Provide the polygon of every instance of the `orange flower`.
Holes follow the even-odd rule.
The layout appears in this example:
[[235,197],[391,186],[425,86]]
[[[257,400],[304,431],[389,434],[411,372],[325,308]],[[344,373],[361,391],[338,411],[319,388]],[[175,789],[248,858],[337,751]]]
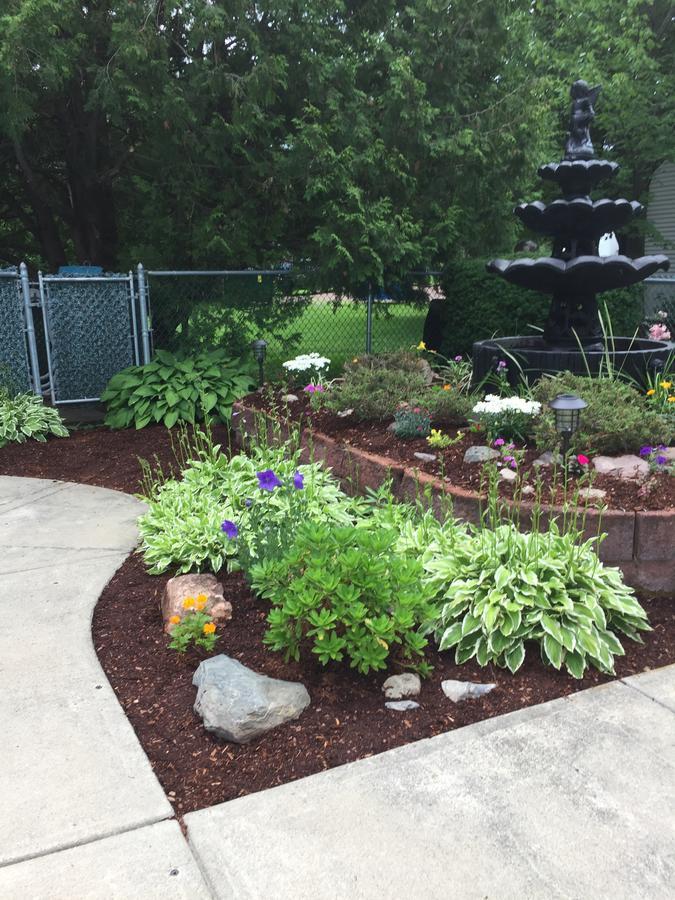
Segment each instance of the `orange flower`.
[[175,625],[180,623],[181,619],[182,618],[178,615],[174,615],[169,618],[169,623]]
[[452,389],[452,386],[449,384],[444,384],[443,386],[443,390],[448,391]]
[[655,389],[649,389],[646,393],[647,396],[651,396],[655,394]]
[[194,597],[189,596],[184,599],[182,605],[184,609],[192,609],[195,605],[195,601]]
[[196,601],[196,605],[199,610],[203,609],[207,603],[208,599],[206,595],[202,593],[197,596]]
[[213,634],[216,629],[216,625],[212,622],[208,622],[203,627],[203,633],[207,635]]

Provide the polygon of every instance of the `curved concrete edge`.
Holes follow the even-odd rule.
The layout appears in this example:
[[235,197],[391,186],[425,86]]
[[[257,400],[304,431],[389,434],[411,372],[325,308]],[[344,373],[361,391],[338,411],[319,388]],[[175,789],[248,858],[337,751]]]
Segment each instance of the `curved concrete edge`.
[[[602,513],[590,506],[579,510],[584,517],[584,536],[590,538],[603,531],[607,536],[600,546],[599,555],[604,563],[621,568],[628,583],[639,589],[658,594],[675,593],[675,510],[652,511],[610,510]],[[397,499],[410,501],[427,497],[433,509],[439,511],[451,503],[456,517],[475,524],[480,520],[482,504],[480,494],[448,483],[415,467],[407,467],[388,458],[343,444],[328,436],[315,431],[310,434],[305,430],[303,441],[305,452],[324,462],[342,482],[345,489],[356,493],[368,488],[376,489],[390,478],[394,495]],[[261,411],[250,409],[241,401],[235,404],[237,415],[233,421],[238,440],[243,443],[247,434],[254,434]],[[533,511],[533,503],[523,502],[519,505],[519,518],[523,527],[528,527]],[[560,517],[563,511],[558,507],[545,507],[541,520],[544,525],[547,518]]]
[[170,818],[174,813],[98,661],[91,638],[91,615],[104,587],[137,543],[136,520],[143,507],[140,502],[119,492],[78,484],[2,476],[0,480],[0,602],[4,611],[0,640],[0,722],[0,754],[3,762],[0,778],[0,866],[54,852]]
[[[396,896],[467,900],[539,900],[544,897],[580,900],[590,897],[671,899],[675,864],[675,711],[650,698],[640,687],[640,675],[472,725],[243,798],[185,815],[189,843],[219,900],[253,900],[268,896],[280,900],[328,900],[349,895],[365,900],[380,900],[396,884]],[[675,665],[648,674],[651,694],[675,690]]]

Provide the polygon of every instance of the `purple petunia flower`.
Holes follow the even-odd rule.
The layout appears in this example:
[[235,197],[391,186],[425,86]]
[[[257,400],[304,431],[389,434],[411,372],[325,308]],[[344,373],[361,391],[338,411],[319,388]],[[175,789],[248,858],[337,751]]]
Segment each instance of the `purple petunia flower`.
[[665,465],[668,461],[668,457],[663,455],[658,455],[655,460],[656,464],[661,466]]
[[293,477],[293,483],[296,490],[302,490],[304,487],[304,477],[300,472],[296,471]]
[[233,539],[237,537],[239,532],[237,525],[233,522],[229,520],[225,520],[221,525],[221,529],[224,533],[229,539]]
[[458,355],[454,357],[454,361],[457,362],[461,362],[463,358],[461,355]]
[[268,469],[257,473],[257,477],[260,489],[272,492],[276,488],[282,486],[282,483],[272,469]]
[[496,447],[500,447],[504,445],[505,444],[505,440],[501,438],[497,438],[494,442],[494,446]]
[[638,454],[642,457],[648,456],[653,452],[653,448],[651,446],[647,445],[641,448]]
[[508,369],[506,361],[502,360],[501,359],[498,363],[497,368],[498,371],[502,371]]
[[503,457],[503,460],[510,463],[515,461],[514,457],[508,455]]

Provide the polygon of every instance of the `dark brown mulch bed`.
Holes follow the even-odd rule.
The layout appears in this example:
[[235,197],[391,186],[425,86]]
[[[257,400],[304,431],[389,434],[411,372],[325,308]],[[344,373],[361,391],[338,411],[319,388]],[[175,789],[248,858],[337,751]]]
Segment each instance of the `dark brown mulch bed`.
[[[265,628],[266,604],[253,599],[241,575],[225,576],[225,595],[233,602],[233,619],[223,630],[217,649],[268,675],[303,682],[310,692],[312,704],[298,719],[245,746],[222,742],[208,735],[192,709],[196,691],[190,680],[201,657],[197,652],[182,657],[167,648],[158,605],[167,577],[148,576],[140,559],[132,555],[108,584],[95,610],[93,626],[94,644],[104,669],[178,815],[267,788],[475,722],[559,697],[610,680],[593,670],[580,682],[541,664],[536,648],[529,649],[527,662],[515,676],[493,667],[482,669],[474,664],[455,666],[451,654],[427,653],[436,670],[422,686],[421,708],[403,713],[385,709],[381,685],[388,673],[362,677],[345,666],[323,668],[313,659],[285,665],[281,656],[264,648],[261,641]],[[626,656],[617,660],[617,676],[621,677],[675,662],[675,605],[672,599],[644,600],[654,631],[646,635],[646,647],[626,641]],[[497,682],[497,688],[485,698],[456,705],[444,696],[439,683],[446,678]]]
[[[153,425],[140,430],[130,429],[115,431],[105,427],[85,428],[73,431],[69,438],[51,438],[45,443],[29,441],[23,444],[12,444],[0,449],[0,475],[8,475],[55,479],[95,485],[132,493],[139,491],[141,475],[140,458],[155,464],[158,460],[165,472],[175,471],[175,458],[171,443],[177,440],[177,430],[170,431],[161,425]],[[225,447],[229,447],[229,432],[224,426],[214,428],[214,440]]]
[[[286,410],[293,419],[311,425],[315,430],[365,451],[390,458],[394,462],[416,467],[428,473],[445,479],[448,483],[477,492],[481,486],[481,465],[463,463],[464,454],[470,445],[486,445],[486,436],[463,427],[462,441],[442,451],[431,449],[424,439],[402,440],[387,430],[387,422],[358,422],[351,416],[342,419],[329,410],[313,411],[305,398],[301,397],[299,403],[284,405],[276,397],[272,407]],[[651,475],[644,483],[622,480],[611,476],[594,474],[591,485],[607,492],[603,501],[610,509],[625,510],[657,510],[675,508],[675,477],[667,475]],[[541,474],[544,487],[543,500],[547,502],[563,503],[563,488],[559,485],[554,496],[552,492],[552,467],[541,467]],[[534,484],[533,463],[541,454],[541,450],[525,449],[520,471],[532,473],[527,483]],[[244,399],[244,403],[260,409],[270,409],[269,395],[257,393]],[[414,452],[435,453],[438,459],[433,462],[419,461]],[[459,426],[439,423],[438,427],[453,438]],[[507,497],[513,494],[513,483],[502,482],[501,493]],[[573,494],[578,484],[573,477],[567,489]],[[590,483],[586,477],[581,485],[587,487]]]

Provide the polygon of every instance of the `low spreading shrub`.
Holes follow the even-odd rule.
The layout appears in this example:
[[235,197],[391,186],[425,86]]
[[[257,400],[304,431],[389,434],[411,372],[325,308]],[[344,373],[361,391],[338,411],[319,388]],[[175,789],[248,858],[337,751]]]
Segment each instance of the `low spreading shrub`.
[[329,393],[324,404],[329,408],[338,411],[352,408],[354,418],[363,421],[382,421],[392,418],[399,403],[419,394],[426,386],[428,378],[418,367],[412,370],[383,368],[375,364],[371,365],[354,364],[350,370],[346,368],[344,382]]
[[282,559],[255,564],[250,572],[253,590],[272,603],[264,643],[274,650],[283,652],[286,659],[299,660],[305,641],[323,665],[346,658],[362,674],[385,668],[392,656],[400,663],[424,673],[429,672],[422,655],[428,640],[420,633],[420,627],[434,616],[430,601],[432,590],[422,583],[422,566],[419,559],[400,555],[396,549],[398,531],[383,526],[378,517],[372,517],[370,525],[354,528],[308,522],[299,529],[292,549]]
[[539,448],[553,450],[559,444],[559,436],[556,431],[553,413],[548,408],[548,403],[560,393],[573,393],[584,399],[589,406],[582,410],[579,429],[572,439],[573,447],[579,450],[608,454],[638,451],[641,446],[651,444],[669,443],[675,433],[675,421],[660,415],[657,409],[651,407],[643,394],[631,385],[617,379],[592,378],[564,373],[555,377],[541,379],[533,388],[533,396],[542,403],[542,414],[535,423],[534,432],[535,441]]
[[451,425],[462,425],[466,423],[477,398],[448,384],[443,385],[431,386],[411,398],[411,403],[423,406],[428,411],[432,421],[436,424]]
[[597,558],[593,539],[583,542],[573,530],[561,533],[553,522],[546,533],[520,533],[512,522],[489,529],[458,531],[457,527],[441,528],[422,553],[427,585],[431,585],[442,604],[435,632],[441,651],[454,647],[458,665],[474,658],[482,667],[491,663],[517,671],[524,662],[528,642],[538,644],[542,660],[559,670],[563,665],[574,678],[581,678],[589,664],[606,673],[614,673],[614,656],[625,654],[616,631],[640,642],[640,631],[650,630],[646,614],[616,568],[605,567]]
[[123,428],[134,425],[138,430],[153,422],[171,427],[178,422],[196,423],[207,419],[225,421],[229,420],[234,402],[247,393],[255,384],[250,375],[242,370],[240,363],[231,359],[221,350],[200,353],[190,357],[179,357],[165,350],[158,350],[151,362],[142,366],[129,367],[111,378],[101,398],[107,405],[106,424],[113,428]]
[[24,393],[13,396],[6,390],[0,389],[0,448],[10,443],[22,443],[29,439],[45,442],[48,436],[68,437],[68,432],[58,411],[44,405],[40,397],[31,393]]

